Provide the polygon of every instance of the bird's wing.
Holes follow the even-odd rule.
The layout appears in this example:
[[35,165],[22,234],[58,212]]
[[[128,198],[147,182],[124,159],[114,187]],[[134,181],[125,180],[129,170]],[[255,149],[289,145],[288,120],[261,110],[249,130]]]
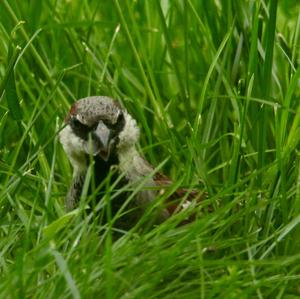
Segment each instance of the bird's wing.
[[[185,188],[177,188],[166,200],[166,208],[170,215],[181,211],[192,205],[196,208],[203,200],[207,198],[207,192],[201,192],[197,190],[193,189],[192,190]],[[172,184],[172,180],[166,176],[160,173],[156,173],[153,179],[154,179],[156,185],[162,188],[168,186]],[[192,214],[189,218],[184,221],[184,224],[195,220],[196,215]],[[208,211],[211,211],[209,206]]]

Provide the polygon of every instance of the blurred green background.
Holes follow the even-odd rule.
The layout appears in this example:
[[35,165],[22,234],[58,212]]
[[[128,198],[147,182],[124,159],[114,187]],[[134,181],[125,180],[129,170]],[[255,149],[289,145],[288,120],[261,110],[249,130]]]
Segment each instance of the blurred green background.
[[[299,166],[300,78],[300,3],[295,0],[244,1],[218,0],[87,1],[39,0],[25,1],[1,0],[0,8],[0,298],[161,298],[296,298],[300,297],[299,282],[300,170]],[[88,95],[108,95],[120,101],[138,122],[142,132],[140,149],[153,166],[163,163],[163,172],[174,179],[174,188],[181,186],[207,190],[216,210],[210,214],[200,213],[195,223],[178,228],[176,217],[149,231],[141,232],[136,228],[113,243],[109,226],[99,221],[97,215],[86,215],[81,211],[65,215],[63,201],[72,177],[72,169],[56,137],[71,103]]]

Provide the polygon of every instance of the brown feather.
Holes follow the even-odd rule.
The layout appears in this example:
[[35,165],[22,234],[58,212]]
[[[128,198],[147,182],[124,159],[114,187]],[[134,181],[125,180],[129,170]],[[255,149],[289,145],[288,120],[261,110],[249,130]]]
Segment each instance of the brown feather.
[[[208,196],[207,192],[200,192],[194,189],[191,190],[186,188],[177,188],[166,200],[166,208],[170,215],[171,216],[185,209],[184,204],[190,204],[194,201],[198,207],[204,199],[205,200]],[[163,189],[164,187],[168,187],[173,183],[172,180],[163,174],[158,172],[153,178],[156,184]],[[194,221],[196,217],[196,213],[192,213],[187,219],[180,223],[180,225],[186,224]],[[209,206],[207,211],[211,212],[213,207]]]

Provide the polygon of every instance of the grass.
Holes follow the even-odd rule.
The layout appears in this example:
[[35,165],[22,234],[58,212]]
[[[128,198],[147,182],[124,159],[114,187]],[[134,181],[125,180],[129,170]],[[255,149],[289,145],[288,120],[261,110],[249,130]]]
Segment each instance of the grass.
[[[300,119],[299,93],[300,67],[300,8],[297,0],[249,1],[128,1],[21,1],[3,0],[0,7],[0,298],[266,298],[298,298],[300,273],[299,263],[300,183],[299,131]],[[115,240],[112,234],[113,218],[104,224],[101,219],[105,213],[109,215],[109,203],[116,195],[112,184],[106,180],[107,192],[96,208],[98,213],[86,214],[83,205],[71,213],[65,214],[63,201],[71,180],[72,170],[57,137],[70,104],[80,98],[94,94],[111,96],[121,101],[138,122],[142,131],[140,150],[153,165],[157,165],[174,180],[169,193],[179,185],[209,191],[208,203],[216,207],[213,213],[199,213],[196,221],[186,226],[176,227],[185,214],[179,214],[153,229],[138,229],[151,221],[151,210],[142,216],[139,225]]]

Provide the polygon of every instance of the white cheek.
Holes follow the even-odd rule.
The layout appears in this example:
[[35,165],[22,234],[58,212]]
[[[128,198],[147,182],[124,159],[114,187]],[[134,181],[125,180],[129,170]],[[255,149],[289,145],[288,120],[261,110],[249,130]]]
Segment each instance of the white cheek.
[[136,122],[128,113],[124,113],[125,119],[125,126],[119,135],[119,141],[118,148],[120,149],[125,147],[129,147],[136,146],[134,145],[138,142],[139,136],[139,129],[137,126]]
[[85,142],[75,135],[72,131],[71,127],[68,124],[59,134],[59,138],[62,145],[74,169],[74,174],[80,172],[85,171],[86,169],[85,152],[84,150],[85,146]]

